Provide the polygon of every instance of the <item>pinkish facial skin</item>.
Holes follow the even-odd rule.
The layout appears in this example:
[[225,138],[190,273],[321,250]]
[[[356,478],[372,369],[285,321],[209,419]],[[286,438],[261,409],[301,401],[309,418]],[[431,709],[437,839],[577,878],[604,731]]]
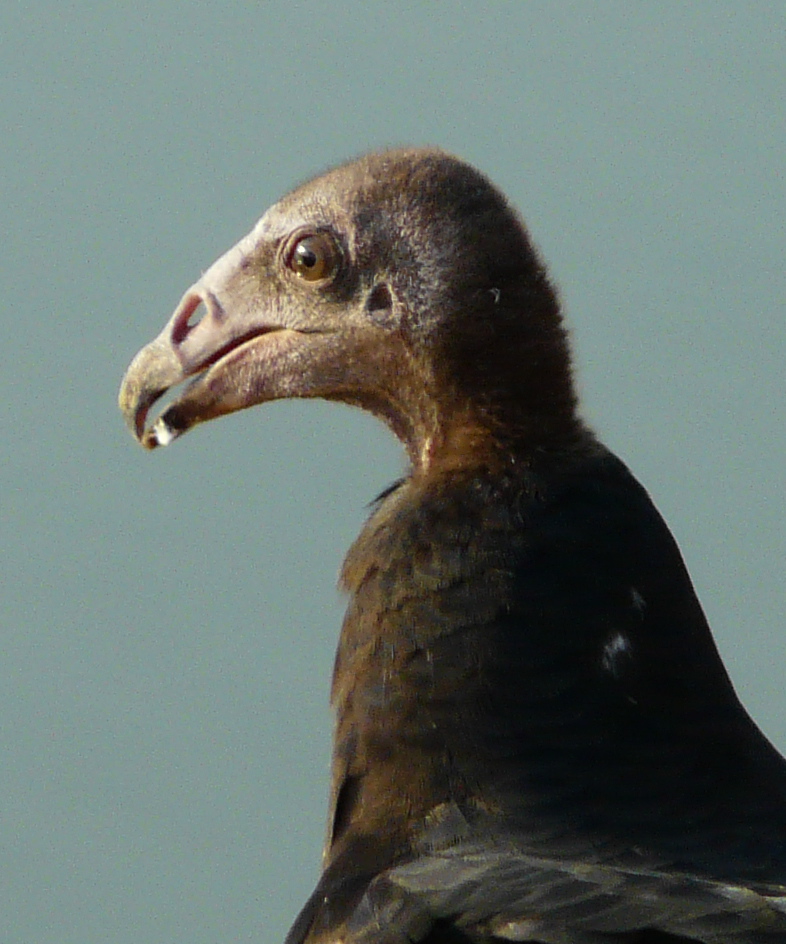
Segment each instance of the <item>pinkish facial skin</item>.
[[[304,368],[317,347],[323,346],[326,340],[305,325],[299,330],[296,310],[282,311],[273,292],[271,297],[260,293],[255,258],[265,254],[264,236],[268,229],[265,217],[252,232],[212,265],[197,283],[187,291],[162,333],[138,354],[128,369],[120,393],[120,406],[134,435],[148,449],[168,444],[196,424],[273,398],[291,395],[286,376],[296,361]],[[195,378],[151,426],[145,426],[149,408],[163,393],[190,378]]]

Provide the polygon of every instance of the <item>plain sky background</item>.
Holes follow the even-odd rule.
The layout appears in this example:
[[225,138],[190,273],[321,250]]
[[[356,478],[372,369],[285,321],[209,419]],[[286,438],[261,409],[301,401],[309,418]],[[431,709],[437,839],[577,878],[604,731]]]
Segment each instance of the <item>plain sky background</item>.
[[786,750],[785,532],[786,362],[786,6],[782,3],[588,3],[4,2],[0,14],[0,161],[4,359],[0,377],[3,581],[0,652],[0,938],[6,944],[278,944],[317,879],[326,805],[330,728],[328,681],[343,605],[334,585],[340,563],[374,496],[403,471],[402,451],[376,421],[348,408],[320,403],[276,403],[202,427],[167,449],[146,455],[128,436],[116,407],[117,386],[130,359],[163,325],[186,288],[287,189],[336,162],[391,143],[439,144],[488,172],[522,211],[563,292],[586,416],[650,490],[682,548],[727,666],[747,707],[776,744]]

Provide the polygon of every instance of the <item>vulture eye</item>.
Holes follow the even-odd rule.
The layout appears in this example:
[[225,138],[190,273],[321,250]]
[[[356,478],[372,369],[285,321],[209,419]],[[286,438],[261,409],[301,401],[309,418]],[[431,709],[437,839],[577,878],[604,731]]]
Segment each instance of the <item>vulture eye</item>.
[[340,261],[340,251],[333,237],[327,233],[318,233],[304,236],[296,241],[288,256],[287,266],[298,276],[305,281],[313,282],[326,280],[335,274]]

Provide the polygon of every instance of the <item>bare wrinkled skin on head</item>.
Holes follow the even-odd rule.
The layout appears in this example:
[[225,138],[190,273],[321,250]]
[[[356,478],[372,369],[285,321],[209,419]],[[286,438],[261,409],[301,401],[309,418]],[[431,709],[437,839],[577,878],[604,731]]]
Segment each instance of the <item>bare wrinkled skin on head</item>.
[[[568,430],[575,419],[567,349],[555,295],[522,225],[501,194],[476,170],[436,149],[411,149],[369,155],[308,182],[272,206],[248,235],[223,256],[188,290],[162,334],[136,356],[121,386],[120,405],[135,436],[148,448],[166,444],[201,422],[280,397],[322,397],[356,404],[380,416],[404,442],[415,465],[501,435],[541,436],[545,428]],[[314,233],[335,245],[335,264],[326,277],[310,282],[292,267],[299,242]],[[191,380],[160,417],[148,425],[148,410],[159,397],[185,380]],[[522,394],[532,403],[526,418],[520,409]]]

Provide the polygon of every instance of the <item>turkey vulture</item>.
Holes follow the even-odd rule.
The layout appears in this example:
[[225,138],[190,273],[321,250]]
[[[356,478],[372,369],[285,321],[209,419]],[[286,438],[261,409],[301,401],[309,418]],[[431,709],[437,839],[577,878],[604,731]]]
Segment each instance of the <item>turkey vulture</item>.
[[[508,940],[549,944],[637,944],[684,941],[760,944],[786,942],[786,764],[750,719],[733,691],[675,542],[642,486],[584,424],[578,410],[558,296],[520,218],[490,181],[471,166],[437,149],[398,149],[367,155],[302,185],[268,210],[251,232],[189,288],[163,332],[136,356],[123,381],[119,403],[135,436],[146,448],[165,445],[201,422],[277,398],[320,397],[354,404],[379,416],[405,445],[410,471],[380,497],[346,559],[340,581],[349,598],[333,673],[332,702],[336,717],[328,836],[321,879],[290,931],[286,944],[483,944]],[[163,393],[189,380],[151,424],[148,410]]]

